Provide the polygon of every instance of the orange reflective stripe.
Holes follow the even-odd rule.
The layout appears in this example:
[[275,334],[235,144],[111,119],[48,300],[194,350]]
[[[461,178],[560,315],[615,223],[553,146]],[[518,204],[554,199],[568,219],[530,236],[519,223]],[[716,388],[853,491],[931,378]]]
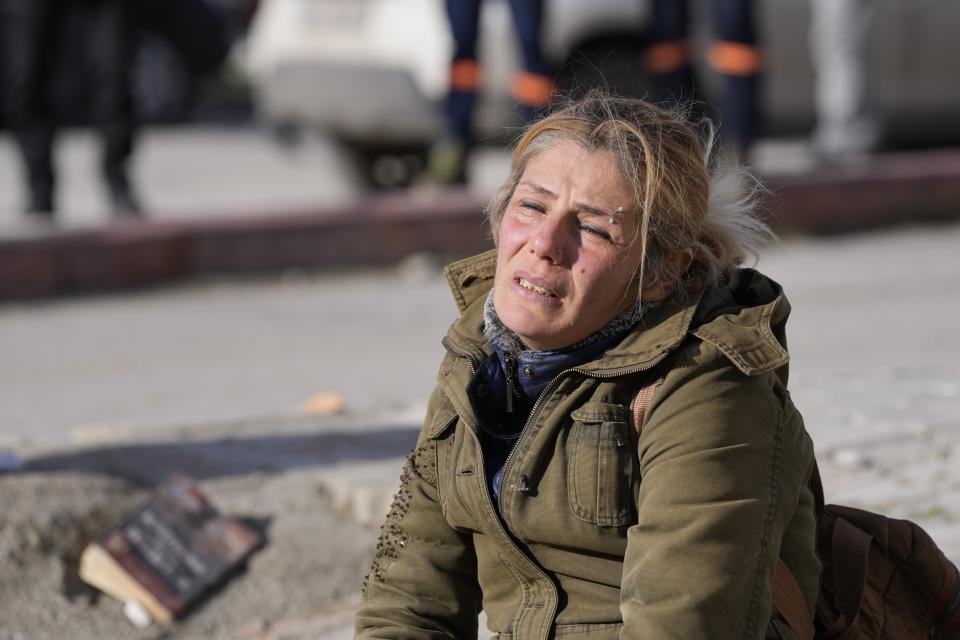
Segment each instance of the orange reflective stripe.
[[463,59],[454,61],[451,67],[450,82],[450,89],[455,90],[469,92],[477,91],[479,87],[481,70],[477,62],[471,59]]
[[514,98],[521,104],[532,107],[539,107],[548,103],[554,95],[554,85],[552,80],[545,76],[528,72],[522,72],[516,78],[512,86],[511,92]]
[[649,72],[655,74],[664,74],[676,71],[690,64],[691,57],[689,43],[685,40],[676,40],[657,43],[649,46],[644,54],[645,65]]
[[724,74],[738,76],[746,76],[758,73],[762,67],[762,54],[758,47],[741,43],[725,41],[718,41],[711,46],[708,55],[708,60],[711,66],[717,71]]

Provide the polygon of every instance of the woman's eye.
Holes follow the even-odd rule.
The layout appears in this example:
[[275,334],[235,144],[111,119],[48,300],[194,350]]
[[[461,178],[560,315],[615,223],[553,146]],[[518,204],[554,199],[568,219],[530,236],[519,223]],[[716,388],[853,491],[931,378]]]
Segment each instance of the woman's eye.
[[525,200],[519,201],[519,206],[523,209],[540,213],[542,213],[545,211],[542,205],[538,203]]
[[607,231],[601,227],[595,225],[589,224],[583,224],[579,227],[584,231],[591,234],[606,240],[609,240],[611,237]]

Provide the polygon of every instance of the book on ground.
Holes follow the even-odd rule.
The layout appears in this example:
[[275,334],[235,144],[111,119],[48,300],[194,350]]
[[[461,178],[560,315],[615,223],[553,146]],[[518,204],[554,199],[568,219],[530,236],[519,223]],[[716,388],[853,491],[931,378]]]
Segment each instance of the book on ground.
[[150,500],[85,549],[80,560],[79,574],[84,581],[121,601],[138,603],[158,622],[167,623],[180,615],[264,542],[262,535],[253,529],[216,511],[192,480],[181,474],[176,474],[161,486]]

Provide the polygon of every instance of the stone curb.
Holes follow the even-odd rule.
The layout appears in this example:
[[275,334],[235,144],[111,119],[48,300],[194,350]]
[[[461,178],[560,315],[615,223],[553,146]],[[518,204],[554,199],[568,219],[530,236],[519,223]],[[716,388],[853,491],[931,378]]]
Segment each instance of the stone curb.
[[[268,214],[240,219],[179,222],[126,221],[91,230],[54,232],[41,237],[0,240],[0,301],[41,298],[65,294],[131,289],[203,275],[266,272],[297,268],[352,268],[394,264],[413,252],[431,252],[454,259],[492,247],[483,218],[484,198],[458,190],[411,191],[367,198],[340,209]],[[819,169],[802,174],[767,177],[764,181],[770,192],[764,206],[767,218],[780,231],[821,234],[847,232],[912,221],[952,219],[960,216],[960,150],[886,154],[861,164]]]
[[324,469],[320,474],[320,482],[330,498],[333,508],[358,524],[369,527],[378,527],[382,525],[400,485],[401,472],[405,461],[404,456],[375,462],[353,462],[348,465],[339,465]]
[[293,268],[349,268],[393,264],[412,253],[423,250],[457,257],[487,249],[491,243],[483,226],[481,201],[460,191],[439,191],[426,194],[396,194],[365,199],[342,209],[269,214],[226,220],[198,220],[186,222],[120,221],[97,229],[55,232],[39,237],[0,240],[0,301],[46,297],[64,294],[131,289],[202,275],[267,272]]
[[871,161],[843,166],[822,168],[802,174],[770,177],[765,181],[772,194],[766,204],[768,219],[774,227],[782,231],[823,234],[850,232],[909,222],[943,221],[960,218],[960,150],[884,154]]

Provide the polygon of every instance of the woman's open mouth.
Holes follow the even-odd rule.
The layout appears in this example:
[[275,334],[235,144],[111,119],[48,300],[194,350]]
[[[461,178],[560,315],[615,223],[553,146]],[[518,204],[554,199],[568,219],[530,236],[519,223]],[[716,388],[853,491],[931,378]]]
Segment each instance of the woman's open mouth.
[[525,289],[539,294],[545,296],[553,298],[558,298],[557,294],[547,289],[521,277],[517,277],[514,281]]

